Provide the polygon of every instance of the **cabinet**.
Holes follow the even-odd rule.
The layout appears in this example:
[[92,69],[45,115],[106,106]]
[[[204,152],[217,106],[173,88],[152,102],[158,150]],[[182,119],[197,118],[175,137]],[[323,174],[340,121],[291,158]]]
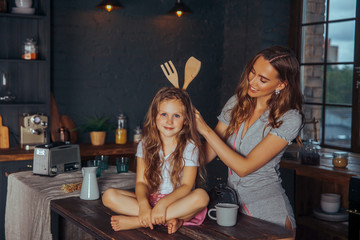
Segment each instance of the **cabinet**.
[[[15,101],[10,103],[0,103],[0,114],[2,115],[3,125],[9,127],[10,147],[20,146],[20,128],[19,117],[26,113],[32,114],[39,113],[49,116],[50,112],[50,67],[51,53],[50,46],[51,42],[50,19],[50,0],[33,0],[33,6],[36,10],[34,15],[10,13],[13,6],[15,8],[15,0],[8,0],[9,9],[8,13],[0,13],[0,73],[6,72],[8,84],[12,91],[17,97]],[[22,60],[22,53],[24,42],[28,38],[33,38],[37,41],[38,49],[37,60]],[[49,142],[49,134],[47,134],[47,139]]]

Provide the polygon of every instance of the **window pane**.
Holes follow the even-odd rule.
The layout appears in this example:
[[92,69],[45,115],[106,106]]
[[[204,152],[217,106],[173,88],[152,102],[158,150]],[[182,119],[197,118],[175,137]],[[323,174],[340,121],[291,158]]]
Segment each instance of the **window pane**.
[[326,0],[304,0],[303,3],[303,23],[320,22],[325,21],[326,5],[325,5]]
[[353,18],[357,15],[355,14],[356,6],[356,0],[330,0],[329,7],[329,20],[336,20],[340,19]]
[[345,147],[346,148],[350,148],[351,144],[351,125],[352,119],[351,108],[331,107],[326,107],[325,115],[325,144],[329,145]]
[[305,102],[318,103],[322,103],[323,93],[323,66],[314,65],[312,66],[301,66],[301,78],[302,90],[304,97]]
[[343,22],[331,23],[329,24],[328,41],[328,56],[327,58],[328,62],[354,62],[354,52],[355,30],[355,21],[347,21]]
[[326,95],[326,102],[334,104],[347,104],[352,105],[352,95],[353,69],[353,65],[329,65],[327,68],[327,74]]
[[323,24],[316,24],[318,25],[304,26],[302,28],[302,51],[301,49],[302,54],[301,61],[302,63],[306,63],[323,62],[324,56],[324,48],[325,42],[324,37],[325,25]]
[[[303,111],[305,115],[305,124],[303,129],[302,130],[301,138],[304,140],[314,139],[318,141],[321,141],[321,121],[322,123],[321,113],[322,109],[321,106],[311,105],[304,104]],[[315,120],[316,122],[313,121]]]

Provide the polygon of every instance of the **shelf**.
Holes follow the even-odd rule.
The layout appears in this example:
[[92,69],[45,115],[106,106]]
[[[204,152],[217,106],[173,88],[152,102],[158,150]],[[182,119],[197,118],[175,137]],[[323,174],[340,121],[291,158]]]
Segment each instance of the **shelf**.
[[22,103],[21,102],[17,103],[16,102],[14,103],[0,103],[0,108],[3,107],[12,107],[16,108],[21,107],[33,107],[46,106],[46,103],[38,102]]
[[46,60],[42,59],[31,60],[17,59],[8,59],[0,58],[0,62],[15,63],[27,63],[34,62],[32,63],[46,62]]
[[40,19],[45,18],[47,17],[43,15],[29,14],[23,14],[7,13],[0,13],[0,17],[7,17],[16,18],[33,19]]

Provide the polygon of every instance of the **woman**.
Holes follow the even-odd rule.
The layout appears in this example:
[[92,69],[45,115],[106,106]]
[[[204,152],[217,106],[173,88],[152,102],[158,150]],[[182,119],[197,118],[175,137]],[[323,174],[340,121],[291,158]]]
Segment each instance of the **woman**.
[[279,175],[279,166],[280,160],[286,148],[297,136],[303,124],[302,99],[298,80],[299,64],[292,51],[284,47],[274,46],[261,51],[247,64],[242,74],[241,79],[234,96],[229,99],[218,118],[219,122],[213,131],[206,123],[197,110],[196,113],[197,129],[207,141],[206,152],[206,158],[209,163],[216,155],[229,167],[228,185],[236,190],[241,207],[241,211],[245,214],[272,222],[285,227],[295,232],[295,221],[293,211],[281,183],[281,179]]

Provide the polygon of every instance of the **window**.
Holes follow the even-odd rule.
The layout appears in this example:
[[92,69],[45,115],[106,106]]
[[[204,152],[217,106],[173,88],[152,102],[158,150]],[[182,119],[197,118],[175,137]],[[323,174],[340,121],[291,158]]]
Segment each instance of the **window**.
[[294,11],[302,11],[297,13],[298,19],[295,23],[300,34],[295,34],[295,40],[291,44],[298,54],[300,63],[300,80],[305,102],[304,107],[306,123],[301,136],[304,140],[316,138],[324,146],[358,152],[360,151],[360,133],[359,129],[360,115],[359,93],[360,83],[360,65],[359,60],[360,56],[359,5],[360,0],[302,0],[302,6],[293,6]]

